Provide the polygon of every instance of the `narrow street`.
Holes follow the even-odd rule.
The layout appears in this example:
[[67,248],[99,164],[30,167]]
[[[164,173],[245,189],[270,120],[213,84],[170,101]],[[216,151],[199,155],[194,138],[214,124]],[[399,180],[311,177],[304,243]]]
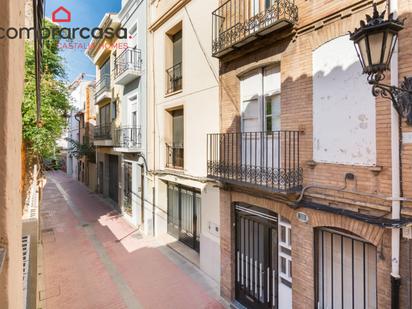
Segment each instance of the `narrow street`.
[[145,308],[223,308],[224,304],[220,298],[218,285],[178,254],[152,237],[144,237],[112,210],[107,202],[61,172],[51,172],[48,177],[42,201],[41,218],[41,230],[43,246],[43,266],[44,290],[40,290],[40,298],[47,309],[62,308],[90,309]]

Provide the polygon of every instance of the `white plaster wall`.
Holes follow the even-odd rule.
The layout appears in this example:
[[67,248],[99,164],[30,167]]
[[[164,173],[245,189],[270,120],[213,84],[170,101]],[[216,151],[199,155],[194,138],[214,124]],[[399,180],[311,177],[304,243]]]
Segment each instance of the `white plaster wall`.
[[319,162],[360,165],[376,165],[376,121],[375,100],[371,93],[371,88],[367,82],[366,76],[362,74],[362,70],[353,45],[348,36],[342,36],[326,43],[313,51],[313,156],[315,161]]
[[155,182],[156,194],[155,205],[156,203],[155,216],[155,228],[156,236],[168,233],[167,232],[167,186],[165,182],[156,177]]
[[[153,159],[156,170],[164,170],[166,162],[165,134],[169,128],[165,118],[168,109],[179,106],[184,106],[184,174],[197,177],[205,177],[207,170],[206,144],[207,134],[219,132],[219,91],[217,78],[218,74],[218,60],[211,56],[211,30],[210,22],[211,14],[218,6],[218,0],[192,0],[187,5],[154,31],[149,53],[152,65],[148,68],[153,76],[150,80],[150,92],[153,96],[155,116],[155,123],[151,124],[155,131],[155,137],[154,146],[156,155]],[[219,190],[200,181],[192,180],[175,175],[168,174],[156,177],[156,236],[167,232],[167,188],[166,181],[174,182],[185,186],[199,189],[201,193],[202,212],[201,217],[200,252],[200,268],[217,281],[220,277],[219,220]],[[182,47],[182,92],[170,96],[166,95],[166,73],[165,54],[166,33],[180,22],[182,23],[183,42]],[[159,7],[155,4],[151,5],[151,22],[169,8],[173,1],[159,1]],[[213,233],[212,229],[217,227],[218,231]]]
[[200,268],[212,277],[216,282],[220,282],[220,222],[219,207],[220,203],[219,194],[219,189],[214,187],[211,185],[207,185],[203,190],[201,196],[202,207],[201,220],[200,251]]
[[[164,169],[166,158],[165,140],[164,136],[166,128],[164,118],[167,109],[177,106],[184,105],[184,121],[185,131],[184,142],[185,152],[184,165],[185,173],[194,176],[206,176],[206,134],[219,132],[219,107],[218,82],[215,77],[218,73],[218,61],[211,57],[211,46],[210,42],[211,34],[210,19],[211,13],[218,5],[217,1],[192,0],[186,7],[188,14],[183,8],[158,29],[154,33],[153,43],[154,75],[155,84],[150,85],[154,88],[155,95],[156,115],[155,129],[156,133],[156,169]],[[165,96],[166,85],[165,44],[166,32],[181,21],[182,23],[183,38],[182,57],[183,89],[181,93],[171,96]],[[193,23],[195,30],[194,32],[191,22]]]

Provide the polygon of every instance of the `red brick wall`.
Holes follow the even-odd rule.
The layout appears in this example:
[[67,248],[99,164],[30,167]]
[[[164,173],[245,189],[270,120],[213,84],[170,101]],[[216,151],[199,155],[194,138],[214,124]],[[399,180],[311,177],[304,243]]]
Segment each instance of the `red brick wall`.
[[[294,2],[299,6],[299,21],[293,35],[288,36],[287,31],[257,40],[241,51],[236,51],[221,60],[220,72],[221,132],[233,132],[240,131],[240,87],[239,76],[254,68],[276,62],[280,62],[282,79],[281,106],[282,113],[281,117],[282,129],[303,130],[300,147],[301,162],[304,167],[304,184],[319,184],[340,187],[344,184],[344,175],[349,172],[354,173],[357,181],[349,181],[347,190],[364,194],[338,192],[331,190],[313,190],[309,192],[317,201],[371,214],[383,215],[391,212],[391,202],[376,196],[391,197],[391,102],[382,98],[376,98],[376,136],[377,166],[382,167],[380,172],[367,167],[333,164],[316,164],[315,167],[307,165],[313,158],[312,107],[312,51],[332,39],[344,35],[358,27],[366,13],[371,14],[371,1],[338,1],[316,0],[312,1],[298,0]],[[379,253],[378,266],[378,298],[379,308],[390,308],[390,279],[391,253],[390,230],[383,230],[371,225],[343,217],[310,210],[304,211],[312,218],[308,225],[296,221],[294,212],[284,205],[245,194],[221,190],[221,251],[222,269],[221,286],[222,294],[230,299],[234,297],[234,252],[233,208],[230,204],[236,200],[271,209],[292,220],[294,274],[300,274],[293,277],[293,300],[294,308],[313,308],[314,303],[313,250],[313,229],[317,226],[334,226],[343,228],[361,236],[376,245]],[[402,18],[407,16],[406,28],[399,36],[399,76],[412,75],[412,1],[399,1],[399,13]],[[410,305],[411,277],[411,264],[408,241],[402,240],[401,245],[401,307],[406,308]],[[412,198],[412,144],[402,146],[402,172],[404,196]],[[412,214],[412,202],[403,202],[403,210],[405,214]],[[402,128],[403,132],[412,132],[412,128],[408,127],[403,123]],[[383,10],[385,2],[379,1],[379,9]],[[385,82],[390,81],[389,73]],[[367,194],[376,194],[374,198]]]
[[228,299],[234,299],[235,259],[234,252],[235,242],[234,213],[233,203],[241,202],[272,210],[281,216],[288,218],[292,225],[292,243],[293,281],[292,286],[293,308],[299,309],[313,308],[315,301],[315,282],[314,267],[315,263],[314,240],[314,228],[327,226],[351,231],[372,243],[377,247],[378,255],[377,275],[378,297],[378,308],[390,308],[390,284],[391,250],[390,246],[391,238],[390,230],[386,230],[379,227],[338,215],[307,209],[299,209],[308,215],[309,219],[308,223],[302,223],[296,219],[296,211],[281,203],[238,192],[221,190],[220,197],[221,243],[221,294]]

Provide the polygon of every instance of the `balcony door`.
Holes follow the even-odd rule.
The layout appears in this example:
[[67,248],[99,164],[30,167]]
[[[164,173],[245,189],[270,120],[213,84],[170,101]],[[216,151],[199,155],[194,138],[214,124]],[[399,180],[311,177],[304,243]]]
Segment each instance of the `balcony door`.
[[171,127],[172,131],[171,140],[171,145],[167,145],[168,150],[167,153],[167,166],[173,168],[184,168],[184,111],[181,107],[180,109],[174,110],[170,112],[171,118]]
[[132,191],[133,193],[132,186],[132,175],[133,167],[131,162],[124,162],[123,171],[124,178],[123,189],[123,210],[130,216],[134,215],[133,214],[132,202],[133,198]]
[[110,76],[110,56],[106,61],[100,68],[100,80],[107,76]]
[[279,66],[270,66],[272,67],[261,68],[246,75],[241,79],[241,128],[242,132],[241,147],[242,147],[241,156],[242,165],[246,166],[278,168],[280,164],[279,150],[281,141],[280,136],[272,132],[281,130],[280,117],[280,71]]

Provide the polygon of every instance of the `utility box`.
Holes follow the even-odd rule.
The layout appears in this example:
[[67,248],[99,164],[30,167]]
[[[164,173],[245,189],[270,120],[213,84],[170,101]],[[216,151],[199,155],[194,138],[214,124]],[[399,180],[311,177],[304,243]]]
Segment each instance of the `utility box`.
[[403,238],[408,239],[412,239],[412,225],[408,225],[403,227],[402,228],[402,234]]

